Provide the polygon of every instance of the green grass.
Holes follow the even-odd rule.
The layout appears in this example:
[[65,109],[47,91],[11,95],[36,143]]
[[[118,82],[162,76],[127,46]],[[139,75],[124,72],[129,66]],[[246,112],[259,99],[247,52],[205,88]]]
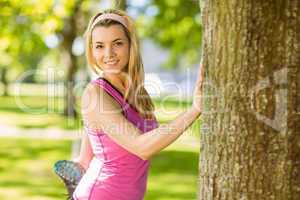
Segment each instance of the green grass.
[[192,200],[196,199],[197,184],[198,168],[198,153],[195,151],[188,151],[177,148],[177,150],[165,150],[153,158],[151,165],[149,177],[148,182],[148,190],[146,194],[146,200]]
[[65,193],[61,183],[57,179],[52,171],[52,164],[58,159],[69,159],[71,141],[59,141],[16,139],[1,138],[0,145],[0,199],[7,200],[15,200],[19,199],[26,200],[39,200],[62,199],[61,195]]
[[[22,96],[18,97],[10,96],[6,97],[0,96],[0,118],[1,124],[11,126],[15,126],[26,129],[33,128],[50,128],[73,129],[77,129],[81,128],[82,122],[80,117],[75,119],[70,118],[68,119],[62,115],[64,107],[63,98],[55,97],[55,98],[43,96]],[[79,113],[79,108],[76,107]]]
[[[64,186],[52,171],[52,166],[55,161],[59,159],[69,159],[71,145],[71,141],[63,140],[58,141],[50,140],[40,140],[18,139],[1,138],[0,145],[0,199],[7,200],[59,200],[64,199]],[[198,166],[198,153],[196,148],[190,148],[178,147],[174,146],[166,149],[152,159],[148,181],[148,188],[145,200],[189,200],[196,199]]]

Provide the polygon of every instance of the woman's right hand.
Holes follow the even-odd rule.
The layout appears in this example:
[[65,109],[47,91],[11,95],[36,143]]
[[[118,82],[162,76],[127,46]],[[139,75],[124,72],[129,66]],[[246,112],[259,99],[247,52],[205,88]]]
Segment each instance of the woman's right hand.
[[193,108],[200,112],[202,112],[202,94],[203,90],[204,76],[204,66],[200,63],[198,71],[197,79],[193,94],[193,105],[192,103]]

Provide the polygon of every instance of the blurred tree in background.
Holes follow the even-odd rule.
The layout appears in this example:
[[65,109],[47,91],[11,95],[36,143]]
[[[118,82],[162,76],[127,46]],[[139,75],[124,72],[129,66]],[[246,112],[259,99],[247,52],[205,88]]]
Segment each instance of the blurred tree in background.
[[126,11],[128,4],[127,0],[113,0],[113,6],[114,8]]
[[[139,18],[138,18],[140,26],[143,27],[142,36],[152,38],[153,40],[164,48],[170,50],[170,56],[165,64],[165,67],[170,68],[177,68],[191,64],[198,63],[200,56],[201,28],[199,2],[196,0],[149,0],[145,5],[137,8],[139,11]],[[130,6],[135,7],[135,4]]]
[[[30,69],[36,70],[43,57],[45,57],[53,51],[58,51],[59,58],[63,66],[59,66],[65,71],[64,76],[65,84],[65,109],[64,114],[75,118],[76,114],[74,106],[75,104],[75,98],[73,92],[75,74],[78,68],[78,59],[84,56],[74,53],[74,42],[82,38],[83,32],[86,27],[88,19],[93,11],[98,7],[94,6],[100,1],[89,1],[75,0],[71,1],[63,0],[60,1],[46,0],[38,4],[31,1],[5,1],[0,4],[1,19],[0,24],[4,27],[0,32],[1,38],[0,42],[1,44],[0,51],[1,53],[0,66],[2,70],[2,82],[5,86],[7,82],[6,74],[8,69],[19,69],[18,72],[26,72],[22,78],[22,81],[29,81],[33,82],[33,71],[27,71]],[[52,42],[47,48],[46,42],[47,38],[52,38]],[[56,39],[58,44],[53,46],[53,39]]]
[[43,41],[41,34],[41,26],[38,25],[43,22],[44,18],[45,17],[40,14],[48,12],[46,0],[45,3],[46,6],[39,6],[23,1],[0,1],[0,8],[1,17],[0,24],[1,27],[0,32],[0,59],[1,81],[4,85],[4,94],[7,95],[8,71],[13,70],[20,72],[27,70],[29,72],[25,78],[24,76],[24,81],[31,82],[33,81],[33,74],[31,70],[35,70],[38,63],[41,59],[48,51],[48,49]]

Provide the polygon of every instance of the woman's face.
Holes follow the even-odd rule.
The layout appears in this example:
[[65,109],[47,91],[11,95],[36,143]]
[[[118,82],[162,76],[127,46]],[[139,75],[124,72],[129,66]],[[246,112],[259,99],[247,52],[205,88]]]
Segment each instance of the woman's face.
[[106,73],[118,73],[122,72],[127,65],[129,60],[129,41],[125,34],[125,33],[121,25],[112,25],[107,27],[101,26],[95,27],[92,33],[92,50],[94,58],[98,66]]

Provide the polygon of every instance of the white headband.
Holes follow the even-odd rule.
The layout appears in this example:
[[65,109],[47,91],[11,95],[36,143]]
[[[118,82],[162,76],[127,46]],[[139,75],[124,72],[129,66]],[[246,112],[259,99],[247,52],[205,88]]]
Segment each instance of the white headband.
[[106,13],[99,15],[95,20],[92,25],[92,28],[99,22],[102,20],[106,19],[110,19],[116,21],[120,23],[125,27],[128,29],[128,26],[126,20],[121,16],[117,14],[113,13]]

